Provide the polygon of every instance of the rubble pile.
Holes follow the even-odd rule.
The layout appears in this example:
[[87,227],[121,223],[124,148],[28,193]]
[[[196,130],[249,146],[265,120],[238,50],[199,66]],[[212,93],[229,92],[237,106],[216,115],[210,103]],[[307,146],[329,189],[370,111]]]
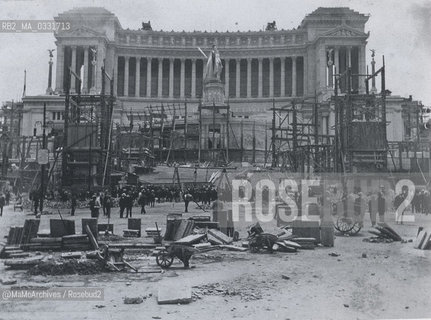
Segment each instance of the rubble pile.
[[71,274],[88,275],[95,274],[108,271],[104,263],[98,260],[88,260],[68,259],[70,260],[55,261],[51,260],[47,261],[43,261],[39,263],[27,271],[31,275],[56,275],[73,275]]
[[203,295],[204,296],[208,295],[225,296],[223,297],[230,296],[238,296],[241,300],[246,301],[251,301],[258,300],[262,299],[262,295],[260,291],[255,288],[234,288],[234,287],[218,283],[205,284],[207,285],[195,286],[193,288],[193,300],[201,299]]

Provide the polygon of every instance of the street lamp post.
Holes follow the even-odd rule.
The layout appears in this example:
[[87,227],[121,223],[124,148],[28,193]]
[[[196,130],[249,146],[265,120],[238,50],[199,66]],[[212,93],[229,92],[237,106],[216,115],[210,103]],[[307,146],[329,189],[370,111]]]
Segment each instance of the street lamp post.
[[5,125],[4,124],[3,129],[0,138],[2,145],[2,169],[1,176],[2,174],[2,179],[5,179],[7,175],[7,165],[8,167],[7,152],[8,148],[9,136],[7,132],[7,126]]
[[[39,157],[38,161],[41,167],[41,169],[40,190],[39,191],[40,198],[39,205],[41,214],[43,210],[43,209],[45,194],[46,185],[45,180],[45,176],[46,166],[49,162],[49,154],[47,148],[46,129],[48,126],[46,119],[46,103],[44,103],[43,111],[42,134],[42,148],[39,152]],[[36,124],[40,123],[39,120]]]

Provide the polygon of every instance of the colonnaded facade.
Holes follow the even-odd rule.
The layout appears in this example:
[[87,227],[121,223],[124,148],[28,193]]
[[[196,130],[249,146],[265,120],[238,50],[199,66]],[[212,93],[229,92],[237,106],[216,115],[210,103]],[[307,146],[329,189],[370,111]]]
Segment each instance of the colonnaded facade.
[[[68,84],[69,68],[82,78],[81,84],[71,76],[70,93],[99,94],[102,89],[101,66],[105,66],[106,71],[113,79],[113,89],[116,100],[114,108],[114,124],[128,125],[132,114],[134,122],[160,106],[187,105],[187,115],[175,114],[177,129],[182,125],[190,130],[201,120],[202,131],[183,138],[191,143],[182,142],[182,147],[206,150],[217,148],[233,150],[241,153],[241,159],[247,159],[241,150],[253,150],[253,163],[256,149],[266,156],[270,145],[272,106],[288,106],[292,100],[299,101],[306,99],[319,102],[318,131],[324,135],[334,135],[333,126],[336,121],[329,102],[337,84],[341,94],[346,90],[344,82],[334,83],[333,75],[343,73],[350,67],[353,75],[352,83],[353,91],[364,92],[366,87],[357,75],[366,74],[366,45],[369,34],[365,32],[365,25],[369,17],[345,7],[319,8],[305,17],[295,30],[277,30],[274,24],[265,30],[241,32],[173,31],[154,31],[149,24],[143,23],[134,30],[124,29],[116,16],[104,8],[87,7],[77,8],[61,13],[53,19],[57,22],[71,27],[56,32],[55,87],[47,89],[47,95],[24,97],[23,135],[40,135],[43,115],[43,104],[46,103],[48,119],[57,132],[62,132],[65,88]],[[224,89],[224,104],[228,106],[228,123],[225,114],[200,116],[198,107],[203,99],[206,57],[211,51],[214,44],[217,48],[223,68],[220,75],[221,84]],[[298,111],[304,119],[311,117],[311,105],[305,105]],[[105,76],[105,88],[109,88],[108,80]],[[166,145],[160,145],[160,149],[170,147]],[[173,123],[168,116],[166,123]]]
[[[364,74],[366,69],[365,51],[368,35],[364,30],[368,16],[344,7],[334,8],[319,8],[304,18],[297,29],[238,32],[214,32],[156,31],[146,28],[133,30],[123,29],[119,20],[114,14],[102,8],[76,8],[60,14],[54,19],[58,22],[70,22],[71,30],[62,30],[55,34],[57,49],[56,80],[55,92],[63,94],[69,67],[83,77],[81,93],[100,93],[102,80],[99,72],[104,60],[107,72],[113,74],[115,94],[124,108],[138,111],[151,104],[188,102],[197,104],[202,96],[204,66],[206,59],[198,48],[207,54],[213,45],[218,46],[223,65],[221,79],[224,84],[225,94],[232,111],[244,114],[254,114],[267,111],[274,98],[276,102],[287,101],[293,98],[318,95],[320,101],[334,89],[332,73],[343,73],[349,65],[353,74]],[[355,80],[353,84],[353,89],[364,90],[363,81]],[[78,83],[72,80],[71,92],[76,91]]]

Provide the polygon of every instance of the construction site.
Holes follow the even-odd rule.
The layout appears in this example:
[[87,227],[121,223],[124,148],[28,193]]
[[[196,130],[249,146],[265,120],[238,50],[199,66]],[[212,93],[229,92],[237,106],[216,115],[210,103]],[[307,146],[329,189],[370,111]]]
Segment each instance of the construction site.
[[388,89],[388,77],[398,66],[373,49],[368,57],[366,48],[370,35],[364,28],[371,16],[346,7],[319,7],[304,17],[297,28],[278,30],[276,20],[255,31],[156,31],[148,20],[136,29],[122,27],[118,16],[101,7],[77,7],[57,14],[55,23],[71,22],[72,28],[54,31],[56,49],[49,49],[47,86],[45,94],[29,95],[25,70],[22,100],[5,102],[0,110],[0,319],[114,319],[126,316],[131,319],[200,319],[214,313],[216,319],[354,319],[425,318],[431,316],[428,305],[431,283],[429,271],[431,243],[431,111],[421,101],[398,95]]

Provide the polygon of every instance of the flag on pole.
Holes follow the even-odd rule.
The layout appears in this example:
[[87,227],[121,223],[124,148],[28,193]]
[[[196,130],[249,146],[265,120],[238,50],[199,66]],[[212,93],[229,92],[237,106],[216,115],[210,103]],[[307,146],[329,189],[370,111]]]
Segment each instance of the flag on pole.
[[24,70],[24,81],[23,92],[22,97],[25,97],[26,95],[26,70]]

